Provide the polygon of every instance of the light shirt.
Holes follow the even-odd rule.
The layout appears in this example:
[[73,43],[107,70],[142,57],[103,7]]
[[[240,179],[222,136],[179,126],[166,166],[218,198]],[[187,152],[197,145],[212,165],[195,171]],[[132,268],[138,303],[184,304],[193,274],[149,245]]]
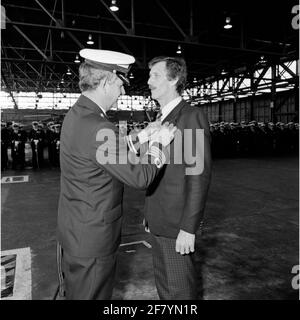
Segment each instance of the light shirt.
[[161,109],[162,114],[161,119],[162,122],[171,112],[177,105],[181,102],[182,98],[183,97],[179,96],[171,101],[162,108]]

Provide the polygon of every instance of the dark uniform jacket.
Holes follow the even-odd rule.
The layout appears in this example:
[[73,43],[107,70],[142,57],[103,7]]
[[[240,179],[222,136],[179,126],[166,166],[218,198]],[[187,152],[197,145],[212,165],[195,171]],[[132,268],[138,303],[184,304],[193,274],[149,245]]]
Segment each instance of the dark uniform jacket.
[[[61,178],[61,187],[58,212],[58,240],[63,248],[70,254],[79,257],[94,257],[111,254],[116,250],[120,243],[123,191],[124,183],[137,188],[147,188],[160,170],[154,164],[104,164],[100,165],[96,159],[96,153],[105,145],[104,141],[95,141],[100,129],[111,129],[111,131],[117,132],[116,126],[108,120],[102,110],[93,102],[82,94],[79,99],[66,115],[62,126],[60,152]],[[109,148],[108,153],[119,156],[123,149],[118,147],[119,140],[116,145]],[[127,144],[120,139],[120,143]]]
[[[203,219],[204,210],[210,181],[211,173],[210,133],[207,119],[204,113],[197,107],[193,107],[183,100],[170,112],[170,114],[164,119],[163,123],[167,121],[176,125],[178,130],[175,135],[175,139],[170,143],[170,163],[164,166],[155,180],[147,190],[145,208],[145,215],[146,221],[151,232],[156,235],[172,238],[177,238],[180,229],[190,233],[195,234]],[[190,156],[198,154],[198,162],[202,157],[205,161],[201,161],[202,168],[198,171],[195,167],[194,174],[188,175],[186,170],[193,168],[193,162]],[[196,139],[196,129],[204,129],[204,149],[201,141]],[[182,163],[178,163],[180,159],[180,154],[182,154]],[[184,129],[192,129],[187,134]],[[176,135],[182,133],[181,138]]]
[[1,129],[1,143],[5,145],[6,146],[8,146],[10,142],[11,138],[11,130],[10,130],[6,127],[5,127]]
[[31,142],[34,140],[39,140],[39,142],[44,142],[45,138],[45,134],[43,130],[38,129],[36,130],[32,128],[29,132],[28,137]]
[[27,135],[26,131],[22,130],[19,130],[18,133],[17,133],[13,131],[11,134],[11,141],[13,145],[13,149],[14,147],[14,143],[15,141],[19,141],[22,145],[26,145],[25,144],[27,140]]

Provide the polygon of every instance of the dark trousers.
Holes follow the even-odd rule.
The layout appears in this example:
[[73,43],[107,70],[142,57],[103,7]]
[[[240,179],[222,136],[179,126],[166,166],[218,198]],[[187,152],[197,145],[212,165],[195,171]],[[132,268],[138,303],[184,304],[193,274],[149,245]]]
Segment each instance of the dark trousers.
[[71,256],[65,251],[63,251],[62,260],[62,270],[64,277],[64,287],[67,300],[107,300],[111,299],[115,279],[116,263],[116,253],[109,256],[93,258],[82,258]]
[[151,240],[154,271],[155,281],[159,297],[162,300],[193,300],[197,299],[197,293],[196,272],[193,260],[193,255],[181,255],[175,251],[176,239],[167,238],[159,236],[152,235]]
[[7,169],[8,165],[8,146],[4,143],[1,142],[1,170]]
[[12,147],[11,151],[12,161],[12,169],[16,169],[18,164],[19,165],[20,165],[22,169],[25,167],[25,145],[24,143],[20,143],[16,149],[13,144]]
[[36,144],[38,145],[36,146],[33,141],[31,144],[32,152],[32,164],[33,168],[39,168],[43,166],[44,160],[43,153],[44,149],[42,144],[40,143]]

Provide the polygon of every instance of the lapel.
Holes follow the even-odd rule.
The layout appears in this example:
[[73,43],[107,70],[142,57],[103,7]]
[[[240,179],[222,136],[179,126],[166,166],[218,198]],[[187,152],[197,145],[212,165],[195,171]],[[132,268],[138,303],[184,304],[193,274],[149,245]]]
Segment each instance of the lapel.
[[162,122],[163,123],[165,123],[167,120],[169,123],[173,123],[175,126],[177,123],[177,121],[183,108],[185,105],[185,100],[182,99],[178,105],[174,108]]

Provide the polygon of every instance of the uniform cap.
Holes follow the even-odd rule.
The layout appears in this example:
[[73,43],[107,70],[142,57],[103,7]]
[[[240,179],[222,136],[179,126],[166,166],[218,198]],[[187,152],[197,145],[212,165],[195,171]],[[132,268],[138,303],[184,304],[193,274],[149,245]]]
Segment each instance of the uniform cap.
[[135,62],[135,58],[133,56],[119,52],[107,50],[93,49],[88,49],[86,48],[79,51],[80,56],[84,58],[86,63],[94,67],[115,73],[116,73],[119,78],[125,83],[129,85],[129,81],[126,76],[130,69],[131,65]]

